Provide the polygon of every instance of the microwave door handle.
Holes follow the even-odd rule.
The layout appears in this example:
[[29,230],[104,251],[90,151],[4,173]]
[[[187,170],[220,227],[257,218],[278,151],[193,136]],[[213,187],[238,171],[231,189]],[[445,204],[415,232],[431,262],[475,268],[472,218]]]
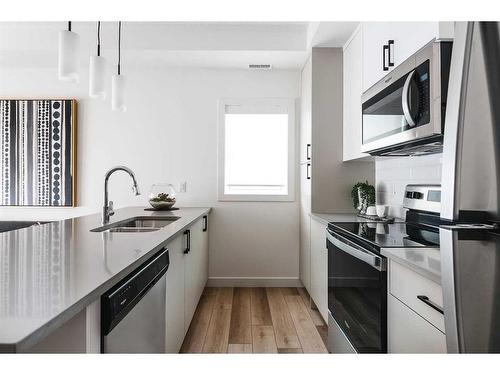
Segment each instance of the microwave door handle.
[[379,271],[385,271],[385,265],[382,258],[368,251],[350,245],[351,241],[337,234],[333,235],[328,229],[327,232],[327,240],[339,249],[360,260],[368,264]]
[[411,114],[411,112],[409,106],[409,97],[410,91],[409,93],[411,81],[416,71],[412,71],[407,77],[404,84],[402,94],[402,107],[404,116],[407,122],[410,127],[414,127],[416,124]]

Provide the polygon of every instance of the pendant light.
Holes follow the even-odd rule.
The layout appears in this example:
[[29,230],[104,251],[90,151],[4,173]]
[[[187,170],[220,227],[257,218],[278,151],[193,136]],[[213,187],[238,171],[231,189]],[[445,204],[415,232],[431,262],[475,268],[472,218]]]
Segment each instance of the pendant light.
[[80,39],[79,35],[71,31],[71,22],[68,22],[68,30],[61,30],[59,33],[59,41],[58,48],[59,52],[58,59],[58,72],[59,80],[79,83],[79,51]]
[[89,96],[92,98],[104,99],[106,95],[105,93],[104,84],[105,77],[106,63],[105,59],[100,54],[101,45],[100,34],[101,24],[100,20],[97,24],[97,55],[91,55],[89,65]]
[[121,20],[118,25],[118,55],[117,74],[112,76],[112,110],[122,112],[126,111],[125,100],[125,78],[121,74],[121,68],[120,64],[121,62]]

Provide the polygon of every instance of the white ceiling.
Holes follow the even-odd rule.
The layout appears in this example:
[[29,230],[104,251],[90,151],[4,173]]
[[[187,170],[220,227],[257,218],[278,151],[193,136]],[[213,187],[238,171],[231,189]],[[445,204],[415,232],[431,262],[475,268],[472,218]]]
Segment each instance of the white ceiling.
[[[358,22],[323,22],[317,23],[297,22],[126,22],[122,26],[122,62],[124,67],[136,68],[145,67],[197,67],[220,68],[247,68],[248,64],[270,64],[277,69],[300,69],[308,57],[310,47],[341,47],[357,26]],[[0,27],[0,67],[6,68],[11,67],[53,67],[57,60],[57,47],[58,31],[66,28],[66,22],[1,22]],[[96,22],[73,22],[72,29],[81,37],[81,46],[82,62],[88,62],[88,56],[96,51]],[[112,64],[116,61],[117,39],[117,23],[103,22],[101,32],[102,55]]]

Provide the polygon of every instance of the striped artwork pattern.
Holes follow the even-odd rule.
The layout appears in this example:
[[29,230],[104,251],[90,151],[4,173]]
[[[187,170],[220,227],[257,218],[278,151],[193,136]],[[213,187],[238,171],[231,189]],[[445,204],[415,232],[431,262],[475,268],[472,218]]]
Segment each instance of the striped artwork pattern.
[[74,141],[74,100],[0,100],[0,143],[1,147],[0,158],[0,205],[9,206],[73,206],[74,172]]

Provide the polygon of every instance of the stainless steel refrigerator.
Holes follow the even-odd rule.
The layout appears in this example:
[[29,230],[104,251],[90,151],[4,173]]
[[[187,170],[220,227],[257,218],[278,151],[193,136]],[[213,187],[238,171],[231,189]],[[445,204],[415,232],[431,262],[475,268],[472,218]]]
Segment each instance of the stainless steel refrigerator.
[[443,288],[445,326],[448,352],[473,353],[500,352],[500,234],[496,223],[500,221],[499,198],[500,158],[500,51],[499,24],[495,22],[464,22],[456,24],[452,56],[446,114],[443,153],[442,190],[442,219],[451,223],[440,228],[442,282]]

